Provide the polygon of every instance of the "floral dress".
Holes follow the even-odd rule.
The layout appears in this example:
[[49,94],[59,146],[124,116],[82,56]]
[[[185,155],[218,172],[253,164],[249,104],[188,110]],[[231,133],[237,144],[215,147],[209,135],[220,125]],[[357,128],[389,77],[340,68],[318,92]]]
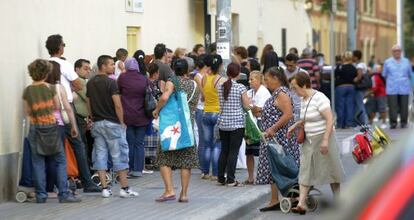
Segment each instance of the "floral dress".
[[[171,151],[167,151],[163,152],[159,144],[157,152],[157,156],[155,164],[160,167],[161,166],[166,166],[175,168],[180,169],[186,169],[197,168],[199,167],[199,163],[197,151],[195,146],[193,147],[186,148],[182,150]],[[188,102],[191,115],[191,121],[194,122],[194,114],[199,98],[200,93],[198,88],[194,88],[194,81],[190,79],[182,77],[177,77],[181,88],[182,88],[187,95],[187,99],[192,99]],[[192,98],[191,97],[194,91],[194,94]]]
[[[271,98],[267,100],[262,110],[262,128],[264,132],[271,127],[279,121],[283,114],[281,110],[274,105],[276,99],[281,92],[288,94],[291,99],[293,109],[292,97],[288,88],[284,87],[281,87],[274,92]],[[288,128],[294,124],[294,119],[291,119],[286,125],[278,130],[275,135],[276,139],[282,146],[294,159],[299,168],[299,160],[300,156],[299,145],[297,144],[296,137],[291,137],[289,140],[287,137]],[[260,146],[258,169],[257,173],[256,184],[262,185],[267,184],[273,183],[268,157],[268,153],[267,146],[262,142]]]

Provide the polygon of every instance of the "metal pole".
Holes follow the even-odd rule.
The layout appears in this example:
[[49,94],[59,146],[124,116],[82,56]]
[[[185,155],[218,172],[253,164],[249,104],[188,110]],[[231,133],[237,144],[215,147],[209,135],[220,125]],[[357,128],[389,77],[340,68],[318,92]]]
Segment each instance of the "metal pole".
[[403,24],[404,18],[403,14],[404,10],[404,0],[397,0],[397,38],[397,44],[401,46],[403,53],[404,51],[404,34],[403,29],[404,31]]
[[348,50],[352,51],[356,49],[356,27],[357,29],[356,20],[356,1],[354,0],[347,0],[347,31],[348,37],[347,35],[348,41]]
[[332,111],[334,115],[336,115],[335,106],[335,65],[335,41],[334,36],[335,38],[334,31],[334,18],[337,8],[336,6],[337,2],[336,0],[332,0],[332,6],[330,14],[330,51],[331,71],[331,99]]
[[208,0],[204,0],[203,7],[204,5],[204,33],[205,31],[204,43],[207,52],[210,52],[211,38],[211,16],[208,12],[209,3]]
[[232,36],[231,13],[231,0],[218,0],[217,3],[217,38],[216,36],[217,42],[217,54],[221,55],[223,62],[224,67],[223,70],[222,75],[225,75],[227,66],[231,61],[231,42]]

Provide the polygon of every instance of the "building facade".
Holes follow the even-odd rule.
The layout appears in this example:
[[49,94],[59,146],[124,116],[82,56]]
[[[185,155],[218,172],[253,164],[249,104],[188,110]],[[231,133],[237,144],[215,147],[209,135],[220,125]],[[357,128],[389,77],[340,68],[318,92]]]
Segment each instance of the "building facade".
[[[356,44],[357,48],[363,52],[365,63],[373,54],[377,60],[383,61],[390,56],[391,47],[397,42],[396,35],[396,0],[387,1],[375,0],[356,0],[357,17],[356,21],[357,25],[357,29]],[[323,0],[313,0],[307,9],[311,19],[313,31],[313,47],[324,54],[328,61],[330,57],[329,22],[329,12],[323,12],[322,9]],[[334,27],[335,37],[335,55],[340,54],[347,50],[347,2],[343,0],[339,0],[339,4],[338,11],[335,17]]]
[[[115,51],[120,47],[127,48],[131,54],[137,49],[143,49],[147,54],[151,54],[156,43],[163,42],[170,48],[182,47],[190,49],[197,43],[203,43],[207,33],[211,42],[215,42],[215,33],[214,0],[176,0],[172,1],[158,0],[79,0],[66,1],[44,0],[40,1],[0,1],[0,19],[4,21],[0,38],[0,47],[4,52],[0,64],[2,71],[0,83],[1,105],[0,112],[1,121],[0,130],[0,202],[13,198],[19,176],[20,155],[22,150],[22,142],[28,126],[23,126],[22,91],[31,81],[28,76],[27,65],[36,58],[48,58],[49,56],[45,48],[45,41],[49,35],[58,33],[62,35],[66,44],[64,57],[72,63],[81,57],[90,60],[94,63],[98,56],[102,54],[115,55]],[[312,43],[312,31],[309,18],[301,3],[290,0],[232,0],[233,33],[233,45],[240,45],[247,46],[251,44],[261,47],[270,42],[279,54],[292,45],[302,49]]]

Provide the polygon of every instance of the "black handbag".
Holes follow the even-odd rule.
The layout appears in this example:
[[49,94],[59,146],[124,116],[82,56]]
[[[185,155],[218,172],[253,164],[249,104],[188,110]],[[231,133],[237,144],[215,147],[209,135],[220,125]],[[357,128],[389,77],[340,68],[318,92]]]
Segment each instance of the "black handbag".
[[59,133],[58,125],[50,125],[52,126],[42,127],[36,127],[35,132],[35,137],[37,146],[36,147],[36,151],[39,155],[48,156],[54,155],[58,153],[62,152],[63,149],[61,141],[62,141],[60,136]]
[[145,91],[144,106],[144,111],[145,115],[149,118],[152,118],[152,113],[155,109],[157,104],[155,97],[153,95],[152,89],[150,83],[148,79],[147,84],[147,86]]
[[372,88],[372,81],[370,76],[368,75],[370,74],[364,73],[361,79],[355,86],[357,90],[364,90]]

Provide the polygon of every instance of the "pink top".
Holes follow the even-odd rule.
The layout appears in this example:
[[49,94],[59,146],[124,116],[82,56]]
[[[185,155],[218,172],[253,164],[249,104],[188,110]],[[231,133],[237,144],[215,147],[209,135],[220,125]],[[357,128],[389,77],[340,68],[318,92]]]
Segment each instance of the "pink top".
[[63,118],[61,114],[60,109],[56,109],[55,111],[54,109],[54,115],[56,119],[58,125],[60,126],[64,126]]

